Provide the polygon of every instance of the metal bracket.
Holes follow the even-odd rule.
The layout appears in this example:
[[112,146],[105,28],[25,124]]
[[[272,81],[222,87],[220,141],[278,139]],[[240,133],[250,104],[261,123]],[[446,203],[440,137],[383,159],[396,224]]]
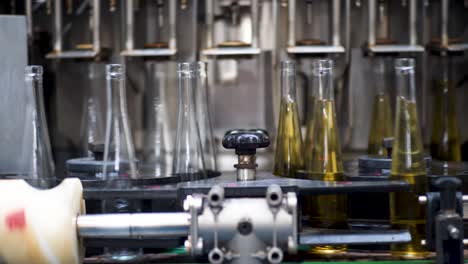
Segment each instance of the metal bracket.
[[134,0],[126,0],[126,10],[125,14],[126,18],[126,31],[125,50],[121,52],[121,55],[125,57],[166,57],[175,55],[177,52],[176,23],[177,17],[177,1],[171,0],[166,1],[169,5],[169,39],[167,48],[136,49],[135,50],[134,43]]
[[102,56],[102,51],[100,35],[100,12],[101,0],[92,0],[92,12],[91,16],[92,30],[92,38],[91,49],[87,50],[63,50],[63,36],[62,21],[63,23],[62,14],[62,0],[55,0],[54,5],[54,50],[46,55],[46,58],[51,59],[93,59]]

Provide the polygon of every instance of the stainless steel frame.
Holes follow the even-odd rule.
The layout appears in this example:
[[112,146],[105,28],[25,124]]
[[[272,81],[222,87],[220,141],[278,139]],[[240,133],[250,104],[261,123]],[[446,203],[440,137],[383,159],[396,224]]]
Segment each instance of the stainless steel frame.
[[409,23],[408,27],[409,37],[409,43],[405,44],[395,44],[381,45],[376,43],[376,20],[377,0],[368,0],[368,41],[366,49],[372,53],[413,53],[424,52],[425,48],[421,45],[418,45],[417,26],[417,13],[417,0],[409,0]]
[[[340,53],[344,53],[345,49],[341,42],[341,0],[332,0],[332,10],[331,39],[331,45],[318,45],[300,46],[296,46],[295,25],[296,23],[295,19],[296,15],[296,0],[288,0],[288,43],[287,52],[291,54],[321,54]],[[348,7],[345,10],[345,21],[349,21],[350,14]],[[349,0],[345,0],[345,5],[348,6]]]
[[126,7],[125,14],[126,20],[125,27],[126,35],[125,46],[125,50],[121,52],[121,56],[138,57],[144,57],[149,56],[153,57],[160,56],[171,56],[176,54],[177,50],[176,26],[177,10],[177,1],[173,0],[168,0],[169,6],[169,43],[168,48],[155,49],[135,49],[134,46],[134,0],[126,0]]
[[46,58],[53,59],[65,59],[88,58],[94,58],[100,55],[102,50],[101,46],[100,33],[100,10],[101,0],[92,0],[92,50],[87,50],[83,51],[79,50],[63,50],[63,41],[62,37],[63,33],[62,26],[62,0],[55,0],[54,5],[54,50],[46,55]]
[[254,55],[258,55],[261,51],[259,47],[259,0],[250,0],[251,16],[252,23],[251,32],[251,42],[250,46],[246,47],[217,47],[214,41],[214,4],[215,0],[207,0],[206,5],[206,26],[207,28],[206,45],[207,48],[201,51],[201,54],[205,56],[233,56]]
[[441,0],[441,10],[440,8],[441,13],[440,34],[441,32],[440,39],[440,45],[437,45],[431,42],[430,49],[441,52],[459,52],[468,50],[468,43],[462,43],[450,44],[449,41],[450,37],[448,31],[449,24],[449,20],[450,0]]

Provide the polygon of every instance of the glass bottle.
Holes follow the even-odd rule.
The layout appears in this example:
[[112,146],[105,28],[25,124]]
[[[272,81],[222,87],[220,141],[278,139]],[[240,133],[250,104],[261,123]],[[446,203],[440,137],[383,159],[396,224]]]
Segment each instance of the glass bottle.
[[437,69],[441,74],[434,73],[434,76],[440,77],[433,80],[434,88],[434,106],[432,115],[433,119],[433,123],[430,150],[432,158],[443,161],[450,161],[457,162],[461,161],[461,150],[456,113],[455,87],[451,76],[451,59],[447,56],[442,56],[438,65]]
[[162,177],[167,176],[171,173],[172,165],[173,138],[171,134],[168,104],[166,99],[167,77],[166,65],[151,62],[147,64],[146,82],[145,107],[144,122],[145,132],[143,150],[143,171],[147,176],[154,177]]
[[25,131],[32,131],[32,141],[26,140],[33,144],[23,144],[22,155],[22,159],[27,159],[26,178],[29,179],[31,184],[37,187],[44,188],[52,187],[54,185],[55,173],[55,167],[52,155],[51,147],[45,113],[45,109],[43,97],[43,70],[42,66],[34,65],[25,67],[25,79],[27,94],[32,94],[33,98],[27,107],[26,112],[26,118],[27,122],[25,127]]
[[200,136],[203,150],[203,154],[205,162],[205,169],[208,171],[217,171],[216,156],[211,118],[210,114],[208,92],[209,88],[207,70],[207,63],[202,61],[197,61],[197,86],[195,90],[195,97],[196,117],[199,122]]
[[387,150],[383,145],[383,140],[384,138],[393,136],[393,124],[390,99],[389,82],[390,82],[387,69],[387,58],[381,56],[372,58],[373,62],[373,85],[376,90],[376,93],[374,97],[372,117],[368,141],[368,154],[374,156],[387,157]]
[[[139,177],[132,136],[128,118],[125,85],[125,70],[123,65],[117,64],[111,64],[106,66],[106,91],[107,95],[106,116],[106,123],[104,147],[102,177],[106,180],[106,188],[112,188],[123,189],[132,187],[131,180]],[[131,200],[124,198],[115,198],[102,200],[103,213],[130,213],[140,211],[141,205],[139,201]],[[142,254],[142,249],[116,248],[107,248],[105,251],[112,259],[120,261],[138,258]]]
[[[314,82],[318,84],[316,93],[317,97],[314,108],[312,140],[312,152],[308,161],[306,161],[306,169],[311,180],[333,181],[340,181],[344,180],[342,159],[335,110],[333,83],[333,61],[329,59],[313,60],[313,74]],[[346,212],[347,208],[346,195],[318,195],[308,197],[305,202],[303,208],[304,214],[313,228],[319,228],[342,229],[347,227],[347,217]],[[317,246],[311,248],[311,252],[317,254],[332,254],[341,252],[347,249],[345,245],[338,245],[336,246]]]
[[201,141],[199,124],[196,113],[195,104],[195,90],[197,87],[197,63],[178,63],[179,108],[178,111],[178,118],[173,165],[173,174],[177,174],[181,179],[185,178],[191,180],[195,180],[206,176],[205,164],[203,147]]
[[319,79],[314,77],[310,86],[309,92],[307,100],[307,104],[306,127],[305,144],[304,151],[304,158],[305,164],[311,160],[314,128],[314,109],[317,98],[317,91],[320,84]]
[[394,139],[392,155],[391,180],[404,180],[411,184],[413,188],[413,192],[406,192],[390,193],[390,218],[393,229],[409,229],[412,239],[411,243],[397,244],[392,245],[392,254],[400,257],[409,258],[419,258],[427,256],[426,248],[421,245],[421,241],[425,236],[425,224],[426,220],[425,211],[425,206],[419,204],[418,200],[418,196],[426,193],[428,189],[424,158],[422,138],[418,118],[416,100],[416,92],[414,72],[415,64],[415,59],[402,58],[395,61],[396,80],[397,90],[397,106],[396,111]]
[[279,120],[276,144],[275,155],[274,174],[280,176],[294,178],[297,170],[303,169],[304,164],[303,157],[303,151],[301,131],[298,113],[298,107],[296,97],[296,66],[294,62],[290,61],[283,61],[281,64],[281,99]]
[[102,88],[103,75],[102,73],[103,65],[98,63],[94,63],[85,64],[88,84],[86,88],[83,104],[84,112],[82,119],[80,137],[81,135],[81,143],[84,156],[90,157],[94,156],[89,147],[90,144],[102,143],[104,136],[104,111],[102,103],[105,96],[104,90]]

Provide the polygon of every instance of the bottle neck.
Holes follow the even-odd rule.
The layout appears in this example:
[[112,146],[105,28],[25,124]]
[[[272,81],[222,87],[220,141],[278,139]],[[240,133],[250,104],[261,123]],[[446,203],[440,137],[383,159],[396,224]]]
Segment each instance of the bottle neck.
[[451,75],[451,59],[447,56],[441,56],[439,60],[440,62],[440,70],[439,80],[444,82],[448,82],[452,80]]
[[281,91],[282,99],[285,100],[292,101],[296,101],[296,74],[295,69],[286,68],[282,68],[281,71]]
[[416,102],[416,92],[415,79],[414,66],[408,66],[402,65],[404,66],[399,66],[395,67],[396,71],[397,95],[401,98],[412,102]]
[[390,76],[392,73],[389,66],[389,60],[388,58],[380,57],[374,57],[373,59],[372,57],[371,70],[373,78],[373,85],[376,90],[375,89],[375,94],[378,95],[384,95],[389,94],[389,84],[391,81]]
[[315,97],[320,100],[334,100],[333,85],[332,70],[330,69],[314,69],[314,87],[316,87],[315,92]]
[[179,105],[185,107],[185,110],[189,110],[186,107],[191,105],[191,99],[193,99],[195,86],[197,81],[197,77],[199,74],[196,63],[180,63],[178,67],[179,67],[178,71],[179,93]]

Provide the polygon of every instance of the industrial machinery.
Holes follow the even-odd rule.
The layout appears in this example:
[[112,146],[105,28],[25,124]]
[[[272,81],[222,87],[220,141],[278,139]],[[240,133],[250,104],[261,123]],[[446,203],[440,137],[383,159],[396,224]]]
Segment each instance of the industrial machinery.
[[468,112],[467,68],[468,33],[468,0],[7,0],[0,3],[0,166],[0,263],[244,263],[361,262],[458,264],[468,258],[465,254],[468,194],[468,124],[462,120]]

